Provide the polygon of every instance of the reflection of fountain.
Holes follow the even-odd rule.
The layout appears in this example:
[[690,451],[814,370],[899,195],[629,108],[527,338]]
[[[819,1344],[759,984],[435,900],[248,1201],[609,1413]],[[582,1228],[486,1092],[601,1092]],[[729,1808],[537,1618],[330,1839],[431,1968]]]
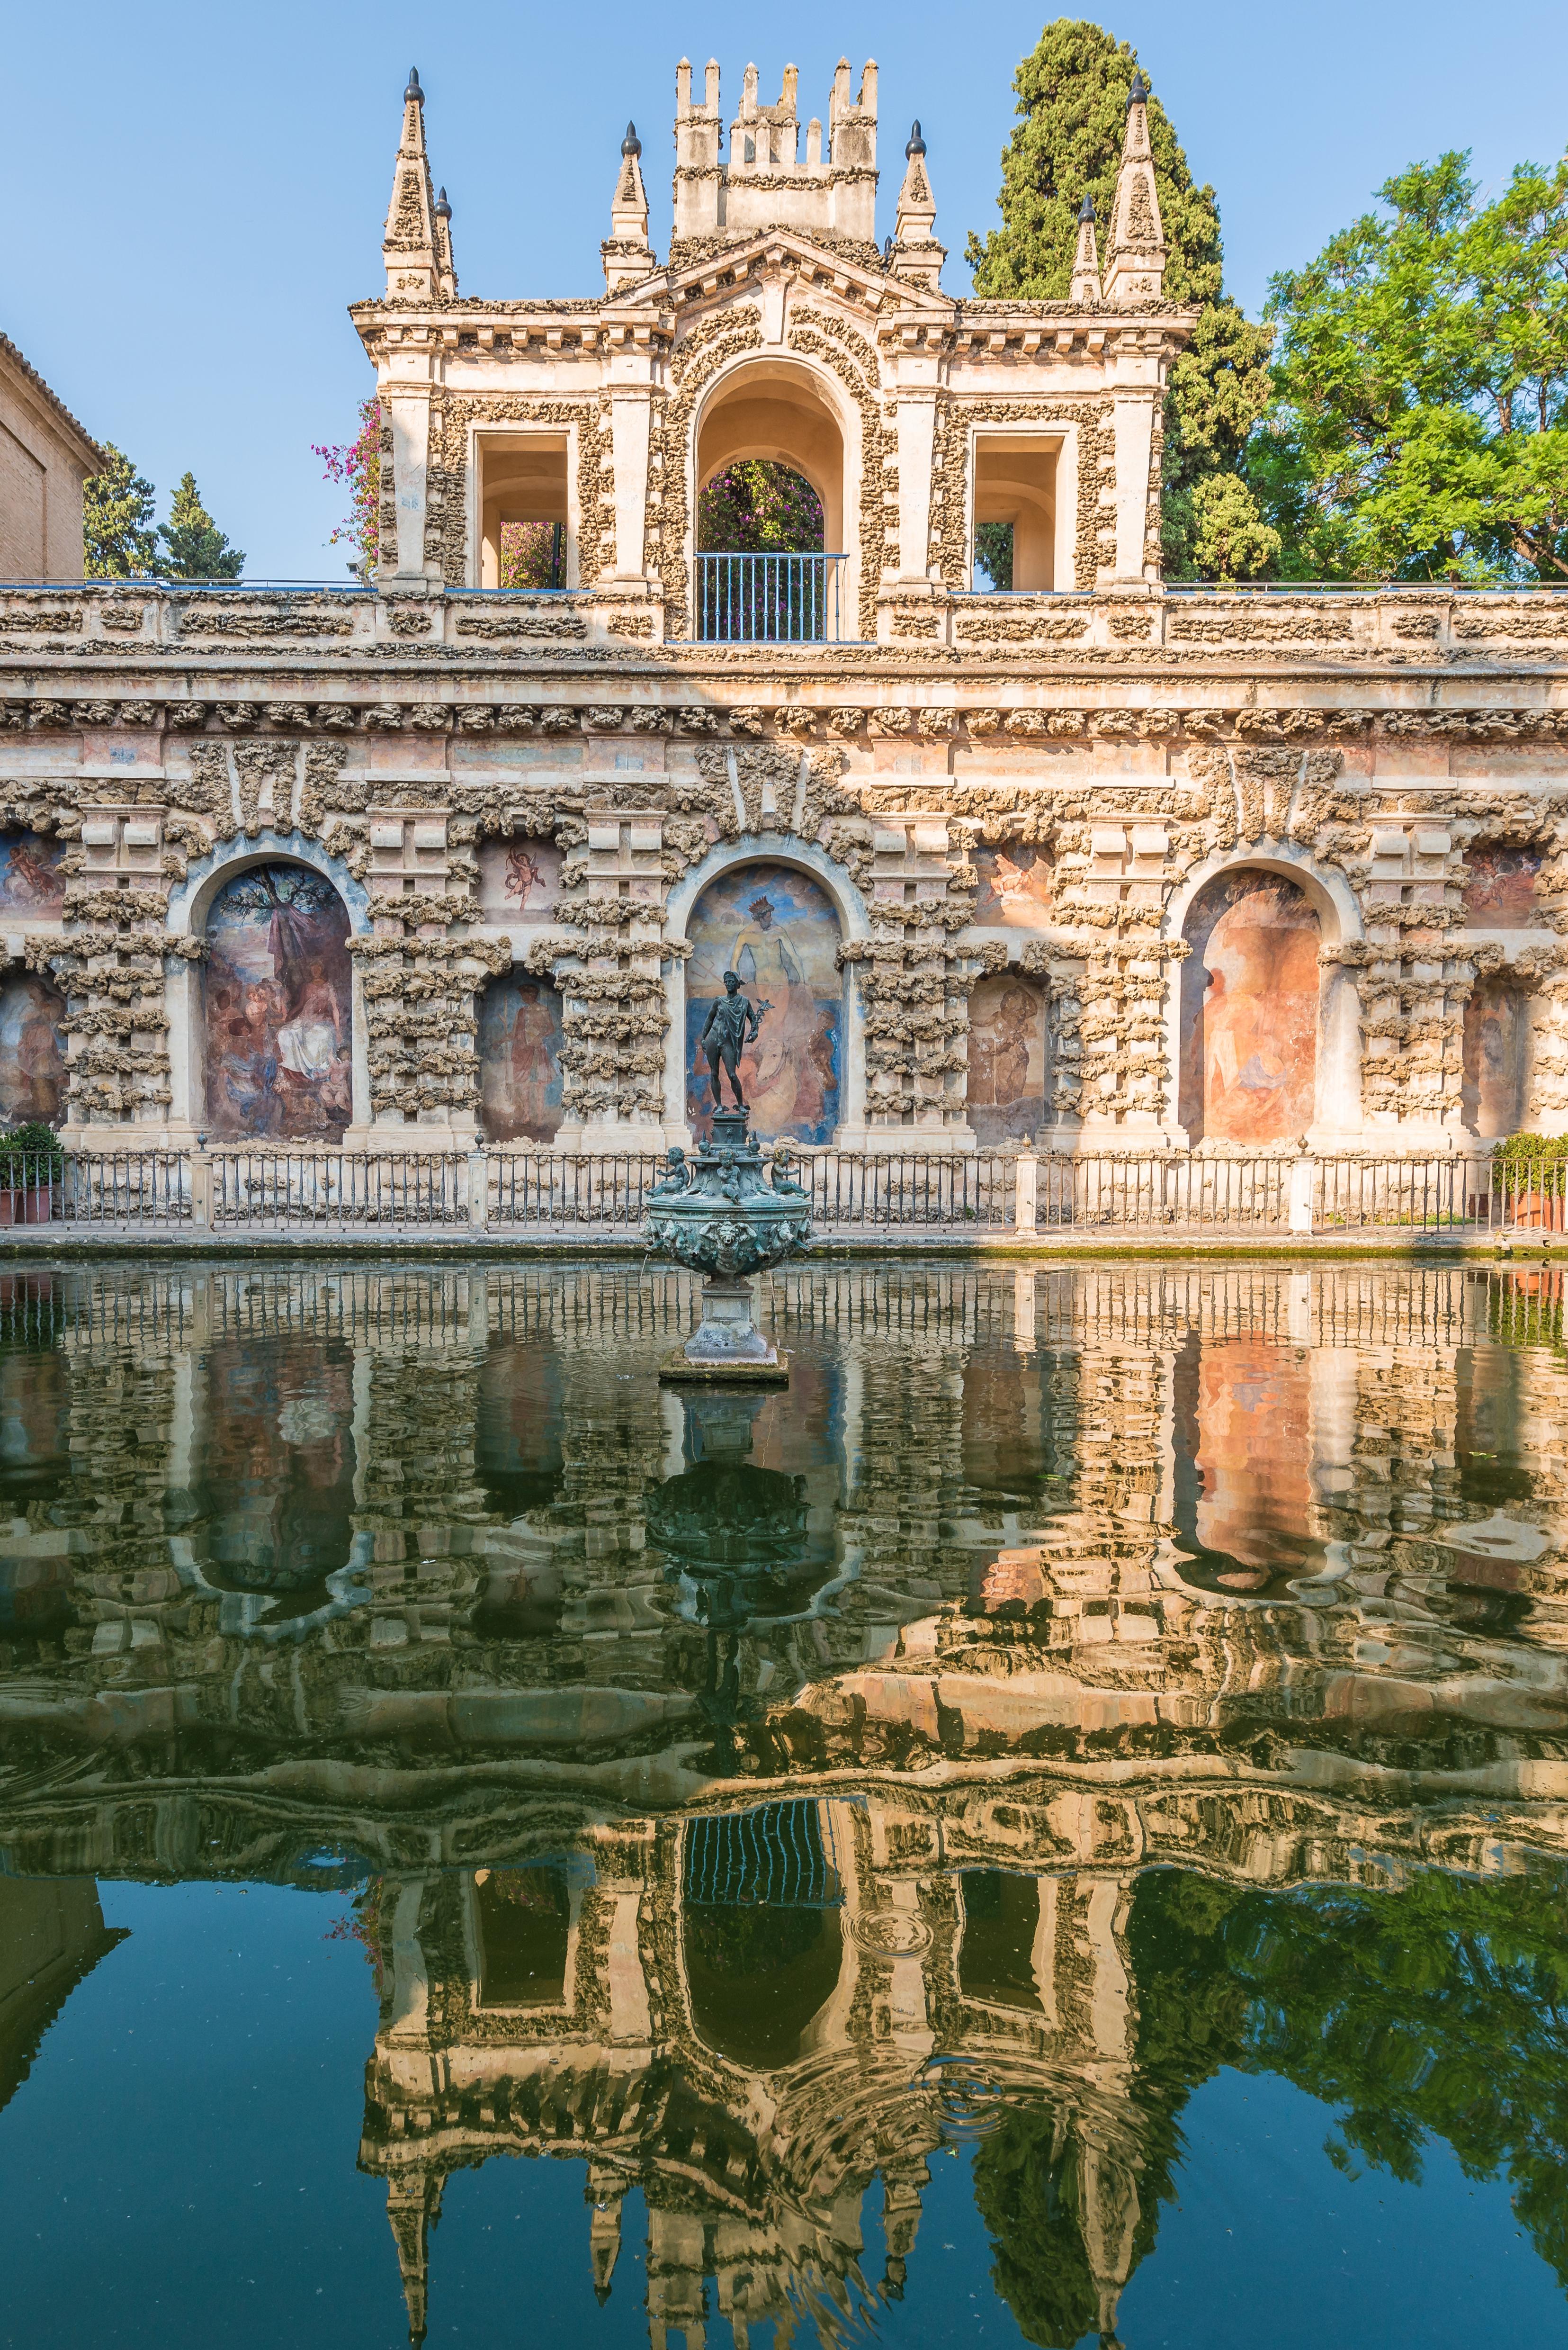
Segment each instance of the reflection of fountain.
[[708,1634],[709,1669],[703,1708],[727,1725],[742,1714],[739,1661],[741,1636],[753,1627],[800,1620],[821,1606],[825,1585],[836,1589],[834,1544],[810,1530],[805,1478],[759,1466],[749,1458],[754,1421],[764,1400],[753,1391],[715,1388],[685,1401],[685,1470],[649,1490],[647,1503],[648,1536],[680,1576],[680,1612]]
[[670,1149],[667,1177],[650,1193],[645,1236],[649,1245],[705,1275],[701,1324],[683,1350],[667,1358],[660,1374],[665,1378],[737,1378],[778,1383],[788,1381],[788,1360],[753,1324],[751,1274],[786,1260],[811,1237],[808,1194],[787,1175],[783,1153],[775,1152],[771,1164],[771,1185],[764,1184],[763,1157],[742,1108],[714,1111],[712,1139],[689,1161],[681,1149]]
[[808,1609],[813,1590],[833,1556],[832,1545],[809,1533],[805,1477],[762,1467],[749,1459],[753,1424],[763,1400],[753,1392],[717,1389],[686,1401],[685,1471],[649,1490],[646,1518],[649,1537],[695,1588],[691,1613],[710,1627],[742,1627],[755,1620],[796,1617]]

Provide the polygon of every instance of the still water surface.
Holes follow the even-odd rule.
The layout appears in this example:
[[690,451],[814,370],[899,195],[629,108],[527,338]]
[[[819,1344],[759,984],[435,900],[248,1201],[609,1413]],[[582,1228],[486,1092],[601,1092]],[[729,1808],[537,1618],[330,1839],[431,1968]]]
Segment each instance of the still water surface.
[[1568,2279],[1568,1376],[1561,1272],[1462,1267],[805,1268],[763,1285],[795,1370],[788,1394],[680,1396],[656,1377],[695,1304],[685,1278],[613,1268],[322,1269],[278,1266],[37,1270],[0,1283],[0,2344],[269,2345],[1483,2345],[1563,2338]]

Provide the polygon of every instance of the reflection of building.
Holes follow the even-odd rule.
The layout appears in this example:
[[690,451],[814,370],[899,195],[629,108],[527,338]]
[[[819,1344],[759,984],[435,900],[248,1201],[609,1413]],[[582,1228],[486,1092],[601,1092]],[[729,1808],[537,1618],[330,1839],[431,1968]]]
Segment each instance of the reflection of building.
[[[1052,1274],[870,1272],[805,1265],[775,1279],[773,1313],[796,1356],[792,1395],[757,1404],[735,1440],[685,1419],[651,1376],[681,1322],[684,1275],[629,1285],[615,1272],[67,1274],[15,1284],[7,1310],[20,1335],[55,1341],[0,1378],[0,1475],[11,1513],[0,1543],[0,1659],[35,1692],[16,1721],[132,1743],[171,1700],[189,1728],[341,1752],[384,1734],[536,1755],[570,1774],[574,1742],[592,1723],[598,1786],[659,1771],[672,1800],[745,1758],[770,1776],[809,1758],[900,1767],[942,1752],[1069,1751],[1111,1722],[1135,1739],[1310,1720],[1317,1741],[1388,1711],[1420,1711],[1432,1766],[1458,1736],[1545,1735],[1562,1710],[1564,1373],[1551,1353],[1492,1342],[1554,1329],[1559,1275],[1429,1267],[1392,1274],[1152,1267]],[[268,1659],[291,1643],[286,1697]]]
[[[1562,650],[1550,598],[1434,587],[1263,597],[1161,580],[1162,399],[1196,315],[1170,298],[1142,82],[1129,73],[1124,149],[1102,252],[1085,223],[1067,300],[974,301],[943,293],[931,155],[917,139],[878,222],[877,70],[836,68],[822,119],[800,120],[794,69],[771,106],[750,69],[726,125],[718,65],[676,73],[674,236],[655,254],[638,137],[604,161],[611,195],[602,294],[521,300],[460,295],[451,215],[431,178],[423,88],[404,90],[378,296],[354,308],[381,417],[372,577],[349,592],[93,582],[66,593],[41,437],[64,435],[65,504],[94,452],[0,342],[0,378],[32,417],[0,433],[0,503],[15,522],[3,635],[15,650],[0,724],[27,728],[28,785],[0,814],[67,843],[68,906],[7,927],[10,955],[67,998],[65,1129],[73,1139],[190,1144],[197,1135],[364,1145],[618,1149],[687,1141],[708,1105],[688,1092],[695,964],[727,923],[772,1004],[753,1072],[769,1130],[874,1149],[1167,1147],[1290,1154],[1298,1139],[1428,1152],[1456,1137],[1568,1127],[1567,739],[1541,683]],[[253,978],[240,1001],[204,1003],[200,963],[222,938],[223,893],[264,870],[330,893],[348,963]],[[820,508],[826,542],[769,588],[740,556],[698,544],[703,490],[754,458],[788,467]],[[502,588],[505,536],[547,540],[550,586]],[[748,944],[731,914],[787,887],[796,904]],[[988,594],[978,530],[1009,534],[1011,592]]]
[[[871,1804],[806,1801],[671,1825],[623,1823],[586,1838],[566,1862],[386,1880],[377,1898],[383,2016],[368,2076],[362,2166],[383,2178],[415,2335],[425,2331],[429,2230],[451,2170],[501,2154],[568,2154],[587,2163],[586,2251],[602,2295],[617,2270],[621,2199],[639,2185],[649,2209],[648,2301],[651,2343],[703,2322],[706,2276],[737,2341],[805,2301],[829,2341],[853,2331],[846,2289],[864,2251],[863,2203],[875,2178],[885,2192],[886,2269],[875,2292],[898,2293],[914,2247],[928,2164],[958,2099],[974,2092],[1055,2115],[1058,2165],[1074,2183],[1074,2219],[1095,2278],[1097,2322],[1110,2332],[1138,2233],[1139,2124],[1127,2101],[1137,2017],[1125,1944],[1126,1875],[1019,1872],[1015,1841],[1001,1846],[1001,1868],[954,1865],[941,1854],[941,1816],[874,1798]],[[691,1878],[692,1840],[726,1825],[774,1871],[771,1907],[753,1908],[753,1885],[725,1902]],[[790,1891],[791,1864],[804,1838],[836,1855],[830,1885]]]
[[87,1879],[16,1881],[0,1876],[0,2108],[4,2108],[25,2079],[44,2033],[74,1990],[124,1935],[105,1928],[96,1887]]
[[[1097,1266],[1052,1273],[802,1263],[774,1278],[771,1311],[795,1359],[790,1397],[675,1403],[651,1376],[691,1302],[684,1276],[549,1267],[31,1273],[1,1292],[0,1860],[19,1876],[267,1874],[356,1884],[385,2002],[368,2076],[362,2160],[382,2178],[416,2331],[424,2320],[429,2225],[453,2168],[524,2149],[586,2163],[583,2258],[619,2293],[618,2211],[631,2186],[647,2199],[653,2338],[701,2324],[702,2297],[745,2328],[807,2302],[844,2332],[881,2186],[888,2294],[914,2259],[928,2159],[956,2116],[989,2116],[975,2185],[1005,2280],[1041,2263],[1005,2187],[1012,2157],[1047,2178],[1062,2324],[1111,2326],[1120,2290],[1152,2241],[1168,2156],[1145,2091],[1128,1906],[1141,1870],[1180,1866],[1233,1884],[1376,1883],[1424,1861],[1486,1872],[1567,1846],[1566,1390],[1559,1273],[1454,1267]],[[44,1906],[55,1994],[104,1948],[96,1909],[66,1884]]]

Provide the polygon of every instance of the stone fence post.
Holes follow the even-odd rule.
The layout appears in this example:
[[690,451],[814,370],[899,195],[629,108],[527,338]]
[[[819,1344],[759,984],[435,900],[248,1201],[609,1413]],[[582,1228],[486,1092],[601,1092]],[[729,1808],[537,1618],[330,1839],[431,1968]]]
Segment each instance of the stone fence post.
[[1291,1233],[1311,1234],[1314,1228],[1314,1205],[1315,1162],[1310,1154],[1304,1151],[1291,1166],[1289,1176],[1288,1228]]
[[189,1182],[191,1222],[193,1231],[211,1231],[213,1222],[213,1160],[207,1148],[206,1134],[198,1134],[189,1159]]
[[1023,1155],[1017,1159],[1015,1169],[1014,1232],[1018,1237],[1033,1237],[1036,1231],[1038,1184],[1038,1162],[1033,1155]]
[[488,1164],[485,1151],[482,1144],[466,1155],[468,1222],[472,1229],[484,1232],[488,1225]]

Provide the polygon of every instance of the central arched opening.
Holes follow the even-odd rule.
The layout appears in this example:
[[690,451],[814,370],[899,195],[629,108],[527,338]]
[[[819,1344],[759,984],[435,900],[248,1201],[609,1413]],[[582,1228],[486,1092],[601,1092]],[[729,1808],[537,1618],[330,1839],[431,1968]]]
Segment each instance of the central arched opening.
[[697,632],[704,639],[769,640],[821,638],[839,634],[837,607],[846,515],[845,440],[836,414],[809,374],[784,363],[746,368],[727,380],[703,411],[697,439]]
[[731,868],[710,883],[693,906],[688,934],[693,950],[686,971],[688,1112],[693,1132],[707,1136],[715,1103],[702,1040],[710,1013],[724,989],[724,973],[733,970],[742,993],[761,1015],[740,1056],[739,1074],[753,1129],[763,1139],[826,1144],[841,1118],[845,989],[836,957],[842,935],[837,913],[826,889],[807,873],[779,862],[760,861]]
[[686,1825],[682,1874],[682,1957],[693,2028],[709,2050],[751,2070],[771,2071],[793,2063],[811,2046],[812,2026],[836,1990],[845,1953],[839,1914],[842,1896],[822,1807],[815,1800],[768,1804],[748,1812],[695,1819]]
[[248,868],[222,887],[208,910],[202,994],[206,1123],[215,1139],[227,1141],[298,1140],[339,1144],[352,1116],[352,994],[348,915],[343,900],[327,879],[306,865],[271,861]]

